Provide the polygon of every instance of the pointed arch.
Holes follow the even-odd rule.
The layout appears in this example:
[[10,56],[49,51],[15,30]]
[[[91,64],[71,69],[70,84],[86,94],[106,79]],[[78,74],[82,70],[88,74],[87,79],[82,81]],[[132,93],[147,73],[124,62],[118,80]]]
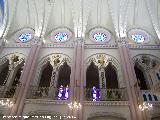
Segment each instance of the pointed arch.
[[6,83],[4,83],[7,77],[9,70],[9,60],[7,60],[2,66],[1,64],[0,71],[0,86],[4,85]]
[[99,88],[99,76],[98,67],[93,63],[95,62],[91,62],[87,69],[86,76],[86,87],[88,88],[92,88],[94,86],[97,88]]
[[118,88],[118,82],[116,69],[112,64],[110,61],[109,64],[105,67],[105,71],[106,83],[106,88]]
[[53,68],[49,61],[48,61],[44,66],[42,70],[41,79],[40,77],[39,87],[49,87],[50,85],[51,78],[52,74]]
[[62,85],[64,87],[66,87],[68,85],[69,87],[70,83],[70,80],[71,68],[67,63],[68,62],[64,62],[62,66],[60,66],[59,71],[58,82],[57,86],[58,88]]
[[137,62],[134,67],[135,73],[137,78],[138,84],[141,90],[148,90],[148,85],[147,87],[146,79],[144,73],[142,69],[138,64]]

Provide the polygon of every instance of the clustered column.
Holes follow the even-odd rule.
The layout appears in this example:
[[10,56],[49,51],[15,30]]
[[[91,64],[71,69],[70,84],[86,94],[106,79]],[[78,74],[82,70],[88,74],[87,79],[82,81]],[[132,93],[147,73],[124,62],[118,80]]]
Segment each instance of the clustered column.
[[11,111],[12,112],[7,114],[10,115],[20,116],[22,114],[25,101],[25,100],[27,93],[27,92],[29,88],[30,83],[33,73],[33,71],[35,67],[38,56],[40,51],[41,45],[39,41],[39,38],[34,38],[34,42],[31,46],[31,48],[25,64],[22,74],[20,78],[21,85],[20,88],[16,101],[16,102],[12,108]]
[[133,62],[131,61],[130,52],[129,54],[129,49],[126,43],[125,44],[126,38],[120,38],[118,41],[118,49],[120,57],[121,64],[122,66],[121,65],[123,73],[123,74],[126,84],[128,95],[129,102],[131,115],[132,119],[133,120],[145,120],[145,118],[143,118],[142,114],[138,108],[138,100],[137,87],[137,83],[136,76],[134,71]]

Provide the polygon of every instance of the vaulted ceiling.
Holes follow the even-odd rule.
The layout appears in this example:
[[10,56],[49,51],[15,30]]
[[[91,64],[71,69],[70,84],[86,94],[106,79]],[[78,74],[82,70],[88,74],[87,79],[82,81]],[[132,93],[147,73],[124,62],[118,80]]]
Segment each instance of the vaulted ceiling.
[[93,28],[97,26],[102,26],[106,28],[111,31],[115,36],[120,37],[125,37],[129,29],[136,28],[144,29],[154,36],[155,38],[160,39],[160,0],[5,0],[4,17],[3,26],[1,21],[0,30],[0,37],[5,37],[13,35],[17,31],[23,28],[28,27],[35,29],[35,34],[38,36],[44,37],[48,35],[51,31],[58,27],[62,27],[64,26],[69,28],[75,32],[75,36],[80,36],[78,37],[84,36],[86,32]]

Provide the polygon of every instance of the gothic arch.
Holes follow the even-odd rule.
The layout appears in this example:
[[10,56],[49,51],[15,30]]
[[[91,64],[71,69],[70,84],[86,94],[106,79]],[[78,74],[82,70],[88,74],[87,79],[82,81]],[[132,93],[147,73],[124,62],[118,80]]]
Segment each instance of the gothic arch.
[[67,62],[68,65],[71,66],[71,58],[67,55],[60,53],[53,53],[45,56],[39,61],[38,66],[36,72],[34,81],[32,81],[33,85],[36,86],[38,85],[40,81],[40,77],[42,72],[42,68],[43,70],[45,66],[49,61],[52,66],[54,70],[57,69],[58,69],[62,66],[64,62]]
[[[103,53],[98,53],[94,54],[88,57],[85,61],[86,66],[85,69],[85,75],[86,77],[86,73],[88,66],[89,68],[90,63],[93,62],[98,68],[98,70],[101,66],[102,64],[105,68],[109,63],[113,63],[111,64],[113,65],[115,70],[116,70],[118,80],[118,84],[119,88],[124,88],[125,86],[122,76],[122,74],[120,64],[118,60],[114,57],[111,55]],[[86,82],[86,78],[85,76],[85,80]]]
[[[144,72],[143,73],[142,77],[144,74],[145,81],[147,85],[147,87],[149,90],[151,86],[156,83],[156,71],[159,71],[160,69],[160,58],[157,57],[153,55],[149,54],[139,54],[135,56],[134,55],[133,59],[135,68],[139,71],[143,71],[140,73]],[[137,72],[135,70],[136,75],[137,74],[136,76],[138,76]],[[137,78],[138,80],[138,77]]]

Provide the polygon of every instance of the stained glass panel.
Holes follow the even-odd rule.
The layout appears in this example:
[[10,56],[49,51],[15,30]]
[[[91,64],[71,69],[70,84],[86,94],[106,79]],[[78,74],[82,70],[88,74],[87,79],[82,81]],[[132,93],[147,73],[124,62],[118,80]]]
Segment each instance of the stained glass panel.
[[103,42],[107,40],[107,35],[103,33],[99,32],[97,34],[96,32],[93,36],[94,40],[97,42]]
[[138,43],[141,43],[145,41],[145,37],[143,35],[139,34],[135,34],[131,35],[132,40],[133,40]]
[[64,32],[60,32],[55,35],[55,40],[58,42],[62,42],[67,41],[68,37],[68,34]]
[[19,36],[19,40],[22,42],[28,42],[30,39],[31,41],[32,35],[31,33],[23,33]]

